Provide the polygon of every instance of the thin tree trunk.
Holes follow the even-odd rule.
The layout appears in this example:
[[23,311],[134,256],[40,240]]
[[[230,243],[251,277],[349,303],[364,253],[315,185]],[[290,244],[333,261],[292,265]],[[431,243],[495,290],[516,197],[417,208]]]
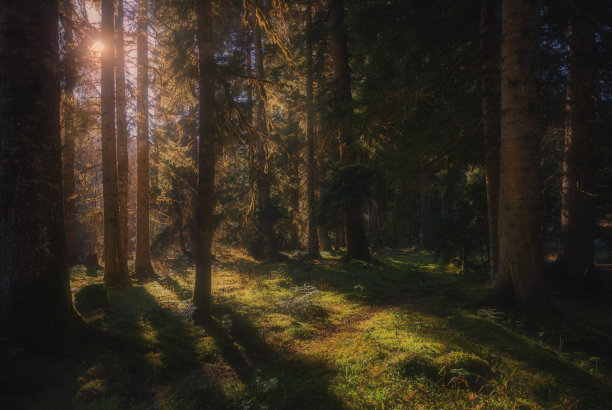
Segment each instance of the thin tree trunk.
[[60,83],[58,73],[58,1],[40,0],[3,1],[0,7],[0,153],[0,327],[7,336],[28,343],[43,341],[46,347],[71,333],[76,316],[72,306],[67,265],[61,173],[60,100]]
[[542,257],[540,237],[540,207],[539,142],[537,127],[537,89],[536,85],[537,67],[537,8],[532,0],[505,0],[502,7],[503,27],[501,90],[502,106],[499,217],[499,270],[495,283],[496,302],[501,305],[513,304],[525,308],[537,304],[542,286]]
[[594,262],[594,210],[592,190],[593,186],[593,165],[591,147],[591,131],[593,119],[593,94],[594,88],[593,55],[595,47],[595,29],[589,21],[593,7],[590,0],[575,0],[570,2],[570,18],[568,30],[569,50],[567,81],[565,147],[563,164],[561,230],[558,260],[569,281],[580,283],[587,279]]
[[[316,130],[313,136],[313,142],[316,148],[316,162],[315,177],[317,182],[315,185],[315,196],[320,199],[322,195],[322,191],[324,184],[324,165],[327,158],[329,157],[326,139],[320,112],[317,112],[316,123]],[[324,92],[326,43],[325,41],[320,41],[318,45],[315,57],[313,60],[313,74],[317,72],[316,81],[316,99],[320,100]],[[320,251],[332,252],[332,248],[327,225],[321,224],[317,227],[317,233]]]
[[[324,182],[323,171],[323,163],[325,155],[324,144],[319,142],[318,147],[318,152],[316,164],[316,176],[318,184],[315,185],[315,194],[317,198],[321,198],[321,190]],[[327,226],[322,224],[317,227],[317,232],[320,251],[331,252],[332,248]],[[319,128],[314,136],[314,137],[320,141],[321,141],[321,131]]]
[[300,191],[299,193],[300,182],[299,167],[297,159],[296,157],[290,161],[292,163],[290,199],[291,213],[290,244],[290,250],[294,251],[300,249],[299,230],[298,224],[299,212],[299,205]]
[[370,237],[370,241],[372,245],[372,249],[375,250],[379,249],[382,245],[381,237],[380,232],[380,221],[378,200],[376,195],[370,198],[369,210],[370,218],[369,225]]
[[104,281],[109,286],[125,286],[129,284],[126,261],[121,248],[118,219],[118,187],[115,130],[114,61],[114,0],[102,0],[102,39],[105,46],[102,52],[101,65],[101,107],[102,141],[103,196],[104,200],[104,260],[105,264]]
[[[253,77],[252,60],[252,52],[253,38],[251,28],[253,25],[253,20],[250,16],[244,29],[245,51],[245,57],[246,75],[249,79],[246,86],[247,100],[247,107],[246,120],[249,127],[253,127],[253,89],[251,79]],[[255,154],[257,145],[254,136],[248,131],[248,151],[249,171],[250,175],[249,182],[252,186],[255,182],[254,175]]]
[[497,274],[499,253],[498,232],[499,184],[499,172],[501,129],[501,113],[500,66],[501,24],[501,0],[482,0],[481,19],[482,84],[483,91],[482,98],[483,120],[483,127],[485,146],[485,158],[488,216],[490,276],[493,283]]
[[64,60],[65,86],[65,94],[63,107],[64,129],[64,138],[62,164],[62,176],[65,219],[66,247],[66,260],[69,266],[76,265],[79,261],[76,233],[75,188],[75,142],[76,128],[74,112],[76,101],[74,94],[74,89],[77,78],[77,71],[75,55],[76,49],[72,24],[73,14],[73,6],[71,0],[64,0],[62,3],[63,13],[65,17],[64,29],[66,49]]
[[427,193],[428,180],[425,168],[423,166],[419,184],[420,199],[419,224],[419,243],[426,247],[430,240],[431,228],[433,221],[431,202]]
[[148,0],[138,0],[138,23],[137,46],[137,174],[137,223],[135,273],[139,278],[148,278],[155,275],[151,262],[150,252],[149,217],[149,186],[150,182],[149,155],[148,92],[149,81],[148,76]]
[[254,27],[255,47],[255,66],[257,78],[260,80],[258,84],[258,97],[256,117],[257,125],[257,151],[259,171],[259,197],[260,227],[264,240],[264,256],[267,261],[273,261],[277,259],[277,253],[276,246],[274,241],[273,228],[272,205],[270,197],[270,192],[271,188],[267,154],[267,141],[268,133],[265,106],[265,88],[262,81],[265,77],[263,61],[263,54],[261,28],[257,21]]
[[307,165],[307,226],[308,232],[307,236],[309,256],[315,258],[320,257],[317,233],[315,198],[315,170],[316,166],[313,122],[314,122],[313,97],[313,64],[312,23],[312,0],[308,0],[306,14],[306,27],[307,31],[306,46],[306,133]]
[[115,67],[116,83],[116,123],[117,135],[118,189],[119,225],[121,247],[127,261],[128,255],[128,149],[127,110],[124,58],[124,29],[123,25],[124,11],[123,0],[117,0],[116,33],[116,63]]
[[[340,156],[342,166],[347,167],[358,163],[354,147],[353,138],[351,130],[352,102],[346,31],[344,25],[344,8],[342,0],[331,0],[329,5],[330,11],[330,46],[334,69],[339,108],[339,130]],[[361,206],[361,198],[356,197],[344,200],[345,233],[346,239],[346,252],[342,260],[347,261],[355,259],[369,260],[370,256],[365,230]],[[352,185],[352,181],[346,181],[347,184]],[[357,190],[353,186],[350,190]]]
[[342,250],[340,249],[346,247],[346,243],[345,228],[344,226],[337,226],[335,232],[335,243],[334,243],[336,252]]
[[197,0],[198,39],[199,59],[199,84],[200,92],[199,99],[200,107],[199,116],[200,120],[199,129],[199,176],[198,180],[197,221],[196,274],[193,297],[193,304],[204,314],[209,314],[212,305],[211,284],[212,260],[212,245],[214,230],[213,222],[215,197],[214,186],[216,154],[215,149],[216,130],[215,123],[215,85],[216,69],[214,59],[212,19],[211,0]]

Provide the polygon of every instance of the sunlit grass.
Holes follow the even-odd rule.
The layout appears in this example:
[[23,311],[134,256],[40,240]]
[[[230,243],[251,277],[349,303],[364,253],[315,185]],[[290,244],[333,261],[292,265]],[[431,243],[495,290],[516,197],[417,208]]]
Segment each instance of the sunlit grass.
[[[92,408],[155,407],[172,409],[285,407],[308,408],[508,408],[520,406],[547,408],[581,407],[604,408],[612,397],[610,341],[612,337],[612,308],[598,299],[576,301],[559,294],[548,295],[551,306],[532,312],[502,312],[490,307],[486,276],[451,264],[438,264],[436,255],[412,249],[382,253],[375,264],[354,261],[344,266],[331,257],[315,261],[294,260],[273,265],[258,263],[237,249],[218,249],[213,278],[213,321],[199,326],[191,321],[194,266],[188,258],[172,257],[154,263],[159,280],[107,292],[108,306],[81,312],[87,320],[113,335],[111,341],[74,351],[74,358],[58,369],[50,359],[41,366],[64,383],[30,393],[24,403],[40,408],[43,403],[74,403]],[[102,271],[88,272],[82,267],[72,271],[72,292],[102,282]],[[32,364],[9,368],[8,376],[27,385],[34,380]],[[17,390],[10,397],[17,401],[24,395]]]

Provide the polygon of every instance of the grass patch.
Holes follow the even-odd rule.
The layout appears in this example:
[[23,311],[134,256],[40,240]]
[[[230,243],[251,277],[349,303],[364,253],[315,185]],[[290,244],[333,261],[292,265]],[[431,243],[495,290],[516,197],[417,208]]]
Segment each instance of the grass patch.
[[569,295],[559,292],[548,293],[544,307],[528,312],[495,310],[491,305],[487,277],[477,272],[437,262],[436,255],[410,250],[380,251],[374,264],[354,261],[346,265],[338,263],[335,255],[312,261],[299,256],[279,264],[260,264],[235,249],[218,250],[213,276],[214,310],[210,321],[194,325],[190,300],[194,276],[193,261],[183,257],[157,261],[154,266],[161,279],[125,289],[104,290],[100,276],[89,276],[84,268],[73,269],[71,284],[77,306],[87,320],[107,333],[104,340],[78,344],[54,357],[34,357],[0,339],[0,394],[5,408],[151,408],[174,409],[227,408],[501,408],[605,408],[612,400],[612,311],[609,295]]

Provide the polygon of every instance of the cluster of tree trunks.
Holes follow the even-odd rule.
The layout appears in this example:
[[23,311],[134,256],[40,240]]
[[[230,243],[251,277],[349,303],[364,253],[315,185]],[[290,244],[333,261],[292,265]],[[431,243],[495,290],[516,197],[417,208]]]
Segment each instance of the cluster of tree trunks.
[[[539,140],[537,100],[538,50],[537,32],[539,11],[535,3],[527,0],[501,1],[502,11],[501,74],[497,68],[499,61],[497,47],[500,42],[498,9],[499,1],[483,1],[482,12],[483,96],[483,117],[486,153],[487,191],[489,219],[491,275],[498,304],[528,307],[537,305],[543,286],[540,208]],[[568,43],[569,47],[566,92],[566,118],[562,194],[561,228],[557,263],[563,280],[586,285],[590,279],[594,261],[593,248],[593,177],[591,143],[594,86],[593,57],[595,46],[595,33],[592,19],[593,5],[592,0],[577,0],[569,2]]]
[[115,86],[114,69],[115,65],[114,40],[114,23],[115,13],[114,0],[101,0],[101,35],[104,46],[102,51],[101,62],[101,104],[102,148],[103,193],[104,211],[104,281],[109,286],[129,286],[129,280],[127,266],[127,255],[124,255],[121,243],[119,220],[117,150],[115,128]]

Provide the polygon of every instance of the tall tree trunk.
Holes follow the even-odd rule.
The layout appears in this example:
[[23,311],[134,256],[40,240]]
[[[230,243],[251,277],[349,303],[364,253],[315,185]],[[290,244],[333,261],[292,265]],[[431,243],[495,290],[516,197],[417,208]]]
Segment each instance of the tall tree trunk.
[[150,182],[149,159],[148,90],[149,83],[148,74],[148,0],[138,0],[138,23],[137,46],[137,174],[137,223],[135,273],[139,278],[148,278],[155,275],[151,264],[149,226],[149,186]]
[[299,164],[297,156],[290,159],[291,163],[291,178],[290,187],[291,185],[290,194],[291,218],[290,239],[290,250],[299,250],[300,248],[299,228],[300,186]]
[[346,247],[346,243],[345,228],[344,226],[337,226],[335,232],[335,243],[334,243],[336,252],[342,250],[340,249]]
[[214,59],[212,19],[211,0],[197,0],[198,39],[199,59],[199,87],[200,91],[199,100],[200,105],[199,118],[199,168],[197,210],[197,245],[195,253],[196,261],[196,274],[193,297],[193,303],[202,313],[206,314],[210,312],[212,302],[211,289],[212,254],[212,245],[214,230],[213,222],[215,198],[214,185],[216,156],[215,149],[216,136],[215,117],[215,85],[216,69]]
[[104,279],[107,286],[125,286],[129,284],[126,259],[122,252],[119,230],[118,207],[118,187],[115,130],[114,61],[114,0],[102,0],[102,39],[105,46],[102,52],[101,63],[101,107],[102,141],[103,196],[104,200],[104,260],[105,264]]
[[500,66],[501,24],[501,0],[482,0],[481,15],[481,39],[482,65],[482,90],[483,128],[485,147],[485,159],[488,214],[490,275],[492,284],[497,274],[499,253],[498,232],[499,184],[499,172],[501,129],[501,111]]
[[123,253],[127,261],[129,248],[128,245],[128,141],[127,118],[127,106],[124,59],[124,28],[123,24],[124,12],[123,0],[117,0],[116,33],[116,42],[115,46],[116,52],[115,78],[116,86],[116,112],[118,179],[118,193],[119,225],[120,239]]
[[66,237],[66,260],[69,266],[77,265],[79,260],[76,236],[75,187],[75,142],[76,128],[74,112],[76,101],[74,94],[74,89],[77,78],[76,55],[76,49],[72,24],[73,14],[73,6],[71,0],[63,0],[62,7],[65,18],[64,28],[66,51],[64,59],[64,70],[65,80],[63,112],[64,126],[64,138],[62,164],[62,178],[63,188],[65,229]]
[[380,232],[380,220],[378,200],[376,194],[370,198],[369,209],[369,231],[371,240],[370,241],[372,245],[372,249],[376,250],[382,247],[382,244]]
[[[329,5],[330,11],[330,45],[333,62],[336,87],[338,96],[337,100],[339,105],[339,138],[341,163],[343,167],[354,165],[357,161],[351,129],[352,101],[346,32],[344,24],[344,8],[342,0],[331,0]],[[370,256],[365,230],[361,206],[361,199],[356,194],[354,197],[344,200],[345,233],[346,241],[346,253],[343,257],[344,262],[355,258],[364,260],[368,260]],[[355,186],[349,187],[349,191],[357,190]],[[352,181],[348,180],[347,185],[353,185]]]
[[419,197],[420,201],[419,212],[419,243],[424,246],[428,245],[431,239],[431,228],[433,223],[433,219],[431,201],[427,193],[428,177],[424,166],[423,166],[419,184]]
[[270,192],[271,188],[267,154],[268,149],[267,142],[268,133],[265,106],[266,95],[263,80],[265,76],[263,60],[263,53],[261,27],[256,20],[254,27],[255,53],[255,65],[256,75],[259,81],[258,84],[256,120],[257,138],[257,152],[259,172],[259,190],[258,194],[259,218],[260,230],[263,235],[264,243],[264,256],[267,261],[273,261],[277,259],[277,251],[273,233],[273,214]]
[[593,173],[591,145],[591,131],[593,119],[593,100],[594,88],[593,55],[595,47],[595,31],[593,25],[588,20],[592,15],[593,8],[591,0],[570,0],[570,18],[568,30],[569,50],[567,81],[566,114],[565,145],[563,167],[561,225],[561,233],[558,260],[569,281],[579,283],[587,279],[594,262],[594,210],[592,190],[593,186]]
[[494,285],[497,304],[504,305],[515,303],[519,307],[525,308],[537,304],[542,285],[541,274],[542,257],[540,237],[540,206],[539,141],[537,129],[537,89],[536,85],[537,67],[537,8],[532,0],[504,0],[502,8],[503,24],[501,103],[502,107],[499,205],[499,271]]
[[36,341],[55,342],[71,331],[76,315],[72,306],[67,265],[61,173],[60,100],[60,83],[58,61],[58,2],[49,0],[2,1],[0,5],[0,138],[0,327],[5,335],[29,343]]
[[[324,181],[323,168],[326,151],[321,137],[322,133],[319,126],[316,133],[313,138],[318,141],[316,164],[316,172],[317,184],[315,184],[315,194],[317,198],[321,198],[321,192]],[[332,248],[329,234],[328,227],[321,223],[317,228],[317,233],[320,251],[331,252]]]
[[[317,112],[316,121],[312,120],[316,125],[316,130],[313,136],[313,142],[316,148],[316,163],[315,176],[316,180],[315,189],[315,196],[320,199],[322,195],[322,191],[324,184],[324,168],[325,162],[329,156],[329,151],[326,134],[321,117],[321,113]],[[319,101],[325,91],[325,58],[327,45],[327,41],[320,41],[313,62],[313,74],[317,72],[316,81],[316,97]],[[317,233],[320,251],[332,252],[332,249],[328,227],[324,224],[320,224],[317,228]]]
[[314,129],[313,124],[314,120],[313,99],[313,69],[312,18],[312,0],[308,0],[306,14],[306,28],[307,32],[306,45],[306,133],[307,165],[307,226],[308,256],[315,258],[320,257],[317,233],[315,198],[315,174],[316,162],[315,158]]

